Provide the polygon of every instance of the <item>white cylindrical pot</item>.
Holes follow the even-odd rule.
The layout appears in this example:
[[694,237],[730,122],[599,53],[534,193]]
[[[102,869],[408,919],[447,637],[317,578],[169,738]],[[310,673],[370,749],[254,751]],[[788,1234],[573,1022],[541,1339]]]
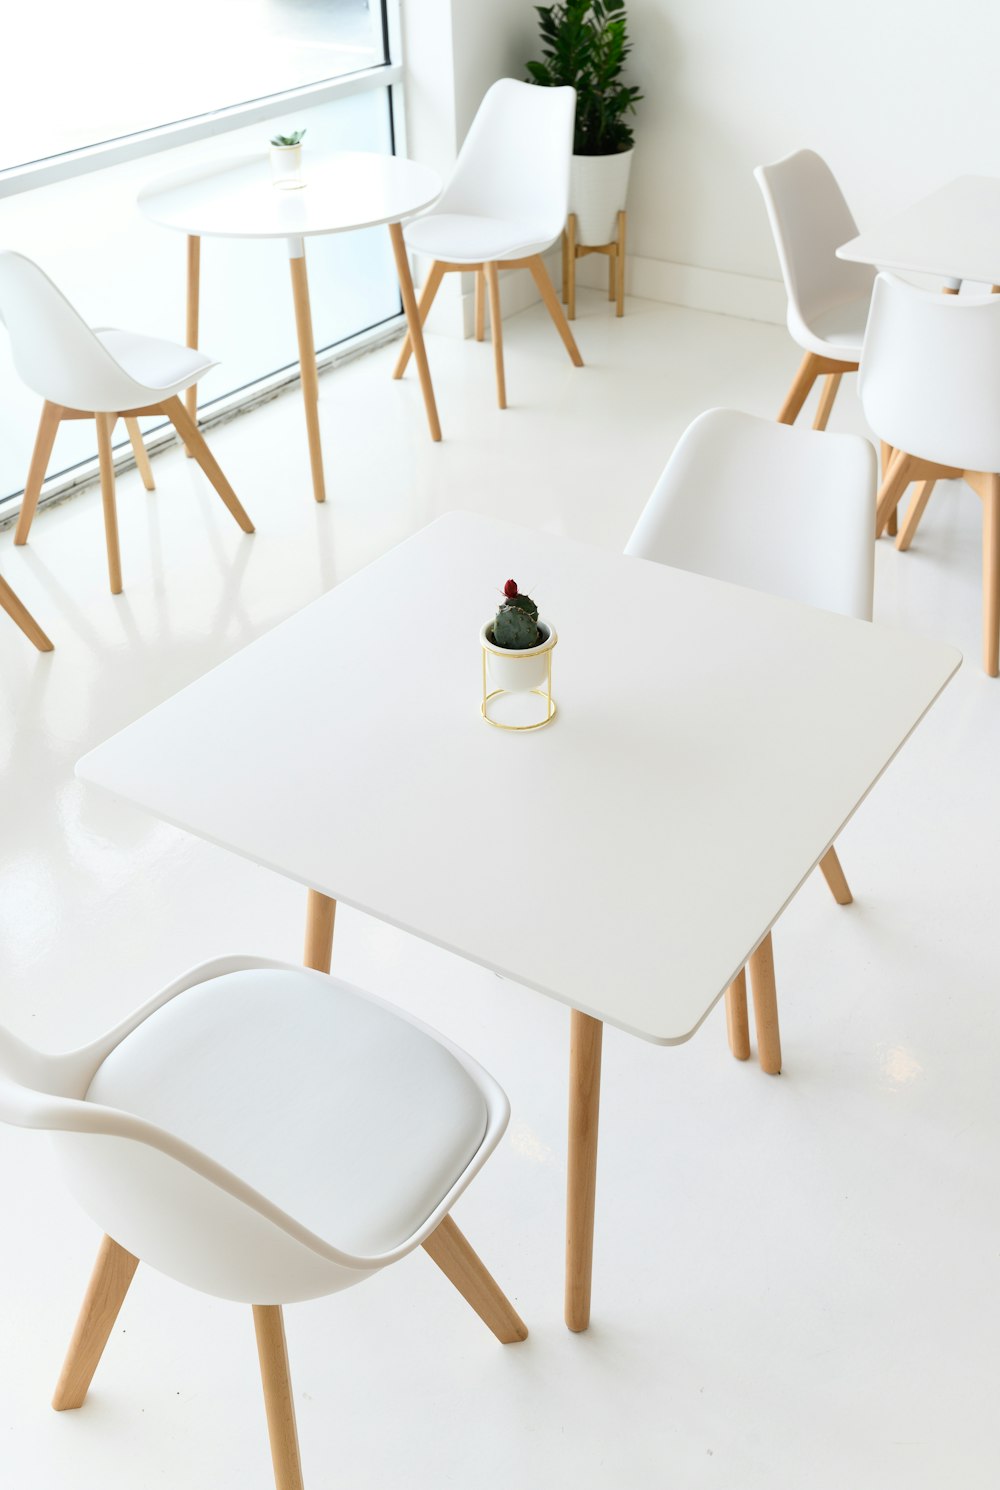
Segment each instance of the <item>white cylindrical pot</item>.
[[576,243],[586,245],[602,245],[616,241],[618,233],[618,213],[625,209],[631,165],[634,149],[616,154],[599,156],[572,155],[569,209],[577,218]]
[[526,692],[536,688],[544,688],[548,680],[548,656],[558,640],[555,630],[539,617],[538,626],[542,639],[534,648],[519,650],[498,647],[492,639],[493,620],[484,625],[481,632],[481,643],[487,654],[489,678],[495,687],[510,692]]
[[288,146],[270,146],[270,157],[273,182],[275,187],[288,190],[302,188],[305,184],[302,174],[302,144]]

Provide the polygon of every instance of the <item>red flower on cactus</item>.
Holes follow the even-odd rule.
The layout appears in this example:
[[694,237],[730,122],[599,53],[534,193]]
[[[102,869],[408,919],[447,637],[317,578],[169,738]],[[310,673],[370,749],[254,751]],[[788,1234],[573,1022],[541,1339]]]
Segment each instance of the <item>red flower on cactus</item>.
[[503,591],[506,597],[513,598],[517,596],[518,592],[518,587],[516,581],[510,579],[504,583]]

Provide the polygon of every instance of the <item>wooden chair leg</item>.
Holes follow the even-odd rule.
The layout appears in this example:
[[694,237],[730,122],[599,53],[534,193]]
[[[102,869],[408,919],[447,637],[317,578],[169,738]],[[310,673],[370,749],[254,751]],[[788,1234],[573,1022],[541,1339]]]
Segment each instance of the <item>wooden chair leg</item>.
[[577,265],[576,246],[576,237],[577,219],[574,213],[568,215],[566,228],[567,248],[568,288],[564,297],[567,307],[566,316],[569,321],[575,320],[576,314],[576,269]]
[[[906,551],[910,546],[924,511],[936,484],[936,480],[931,479],[918,483],[897,538],[896,546],[899,551]],[[887,532],[891,530],[887,524]]]
[[0,606],[35,646],[39,651],[48,652],[54,650],[52,643],[11,587],[0,576]]
[[616,319],[624,316],[625,271],[626,267],[626,239],[627,215],[625,211],[621,210],[618,215],[618,229],[617,248],[615,257],[616,281]]
[[475,339],[479,342],[484,341],[485,331],[485,310],[486,288],[485,275],[482,268],[477,268],[475,272],[475,289],[474,300],[475,322]]
[[489,298],[491,338],[493,346],[498,405],[500,409],[506,409],[505,373],[503,356],[502,319],[497,264],[494,262],[483,265],[488,288]]
[[536,285],[570,357],[575,366],[583,366],[583,360],[553,287],[544,263],[540,255],[534,255],[527,262]]
[[1000,676],[1000,475],[992,474],[983,499],[983,591],[984,669],[990,677]]
[[843,374],[837,373],[827,373],[825,377],[817,411],[813,424],[813,429],[819,431],[826,430]]
[[807,352],[804,356],[787,395],[777,417],[777,422],[793,425],[805,402],[819,373],[820,360],[815,354]]
[[104,1236],[51,1405],[57,1411],[81,1408],[84,1402],[90,1385],[138,1265],[139,1260],[108,1237]]
[[450,1215],[446,1217],[422,1244],[426,1252],[501,1343],[507,1344],[525,1340],[529,1331]]
[[104,519],[110,588],[113,594],[120,594],[122,590],[121,564],[115,490],[115,479],[112,449],[112,433],[118,417],[112,414],[98,412],[95,416],[99,457],[102,504]]
[[144,444],[138,420],[132,417],[124,419],[136,463],[144,486],[147,491],[155,491],[155,484],[148,454]]
[[897,449],[892,457],[887,474],[884,479],[878,493],[876,519],[876,538],[880,537],[910,482],[916,463],[906,452]]
[[311,888],[308,892],[305,939],[303,961],[306,967],[326,973],[330,973],[337,901]]
[[766,1074],[779,1074],[781,1070],[781,1052],[772,939],[769,932],[749,960],[750,975],[754,1007],[759,1063]]
[[750,1047],[746,979],[746,972],[745,968],[740,971],[727,990],[725,998],[728,1044],[731,1052],[736,1059],[743,1061],[748,1060],[750,1053]]
[[[428,277],[422,288],[417,307],[417,311],[421,326],[425,324],[432,305],[445,274],[445,270],[439,261],[433,261]],[[397,380],[402,378],[412,353],[412,342],[408,330],[403,341],[400,353],[393,370],[392,377]]]
[[14,538],[15,545],[20,546],[27,542],[29,532],[35,513],[61,417],[61,410],[59,406],[46,401],[43,406],[26,482],[24,495]]
[[165,401],[160,407],[162,411],[170,420],[232,515],[242,530],[249,534],[254,532],[254,526],[211,452],[200,431],[191,419],[179,398],[175,396]]
[[847,905],[853,903],[853,896],[834,847],[831,847],[820,861],[820,868],[835,900],[840,905]]
[[564,1309],[565,1322],[570,1331],[581,1332],[589,1327],[591,1305],[603,1028],[602,1022],[577,1010],[571,1010],[569,1093],[565,1288]]
[[[881,454],[881,474],[880,481],[885,481],[894,452],[894,448],[887,442],[883,440],[880,444]],[[897,509],[894,507],[887,524],[887,530],[890,536],[895,536],[897,531]]]
[[561,235],[561,259],[562,263],[561,298],[564,306],[567,302],[569,289],[569,260],[567,232],[565,228]]
[[276,1305],[253,1305],[253,1315],[276,1490],[303,1490],[300,1454],[283,1319],[282,1308]]
[[[201,241],[199,236],[189,235],[187,239],[186,343],[188,347],[194,349],[198,348],[200,296],[200,255]],[[184,400],[188,413],[193,422],[197,423],[197,384],[193,384],[185,391]],[[185,446],[184,452],[187,457],[191,457],[192,451]]]

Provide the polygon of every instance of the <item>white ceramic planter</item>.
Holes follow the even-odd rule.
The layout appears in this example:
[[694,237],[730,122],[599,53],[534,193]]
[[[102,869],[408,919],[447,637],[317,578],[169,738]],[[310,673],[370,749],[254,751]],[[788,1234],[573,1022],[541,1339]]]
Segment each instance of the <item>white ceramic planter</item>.
[[273,183],[276,188],[289,190],[298,189],[306,185],[302,173],[302,144],[288,146],[270,146],[270,157]]
[[555,630],[539,617],[538,626],[543,638],[534,648],[519,650],[498,647],[492,640],[493,621],[486,623],[481,630],[481,643],[487,654],[489,678],[494,687],[510,692],[526,692],[536,688],[544,688],[548,680],[548,656],[558,640]]
[[631,165],[634,153],[633,149],[619,154],[600,156],[582,156],[574,154],[572,158],[569,209],[577,218],[576,242],[585,245],[603,245],[617,240],[619,211],[625,209]]

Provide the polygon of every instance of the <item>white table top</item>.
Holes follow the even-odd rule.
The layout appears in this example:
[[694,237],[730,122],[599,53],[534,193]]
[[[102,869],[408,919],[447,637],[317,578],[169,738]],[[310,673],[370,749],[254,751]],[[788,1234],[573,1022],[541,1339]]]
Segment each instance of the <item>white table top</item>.
[[838,257],[890,269],[926,273],[948,279],[968,280],[1000,284],[1000,179],[980,176],[962,176],[878,226],[864,232],[836,250]]
[[[91,752],[77,766],[78,776],[205,838],[648,1040],[671,1045],[689,1038],[960,664],[953,648],[636,559],[472,515],[455,513],[440,519]],[[560,633],[552,668],[558,718],[536,734],[505,734],[482,721],[480,632],[510,575],[526,585]]]
[[399,221],[428,207],[441,192],[441,179],[427,167],[405,159],[375,153],[347,152],[325,157],[311,155],[304,146],[303,171],[307,186],[293,191],[274,187],[267,153],[223,158],[156,178],[141,189],[137,200],[142,211],[156,222],[192,235],[253,238],[270,237],[300,237],[337,232]]

